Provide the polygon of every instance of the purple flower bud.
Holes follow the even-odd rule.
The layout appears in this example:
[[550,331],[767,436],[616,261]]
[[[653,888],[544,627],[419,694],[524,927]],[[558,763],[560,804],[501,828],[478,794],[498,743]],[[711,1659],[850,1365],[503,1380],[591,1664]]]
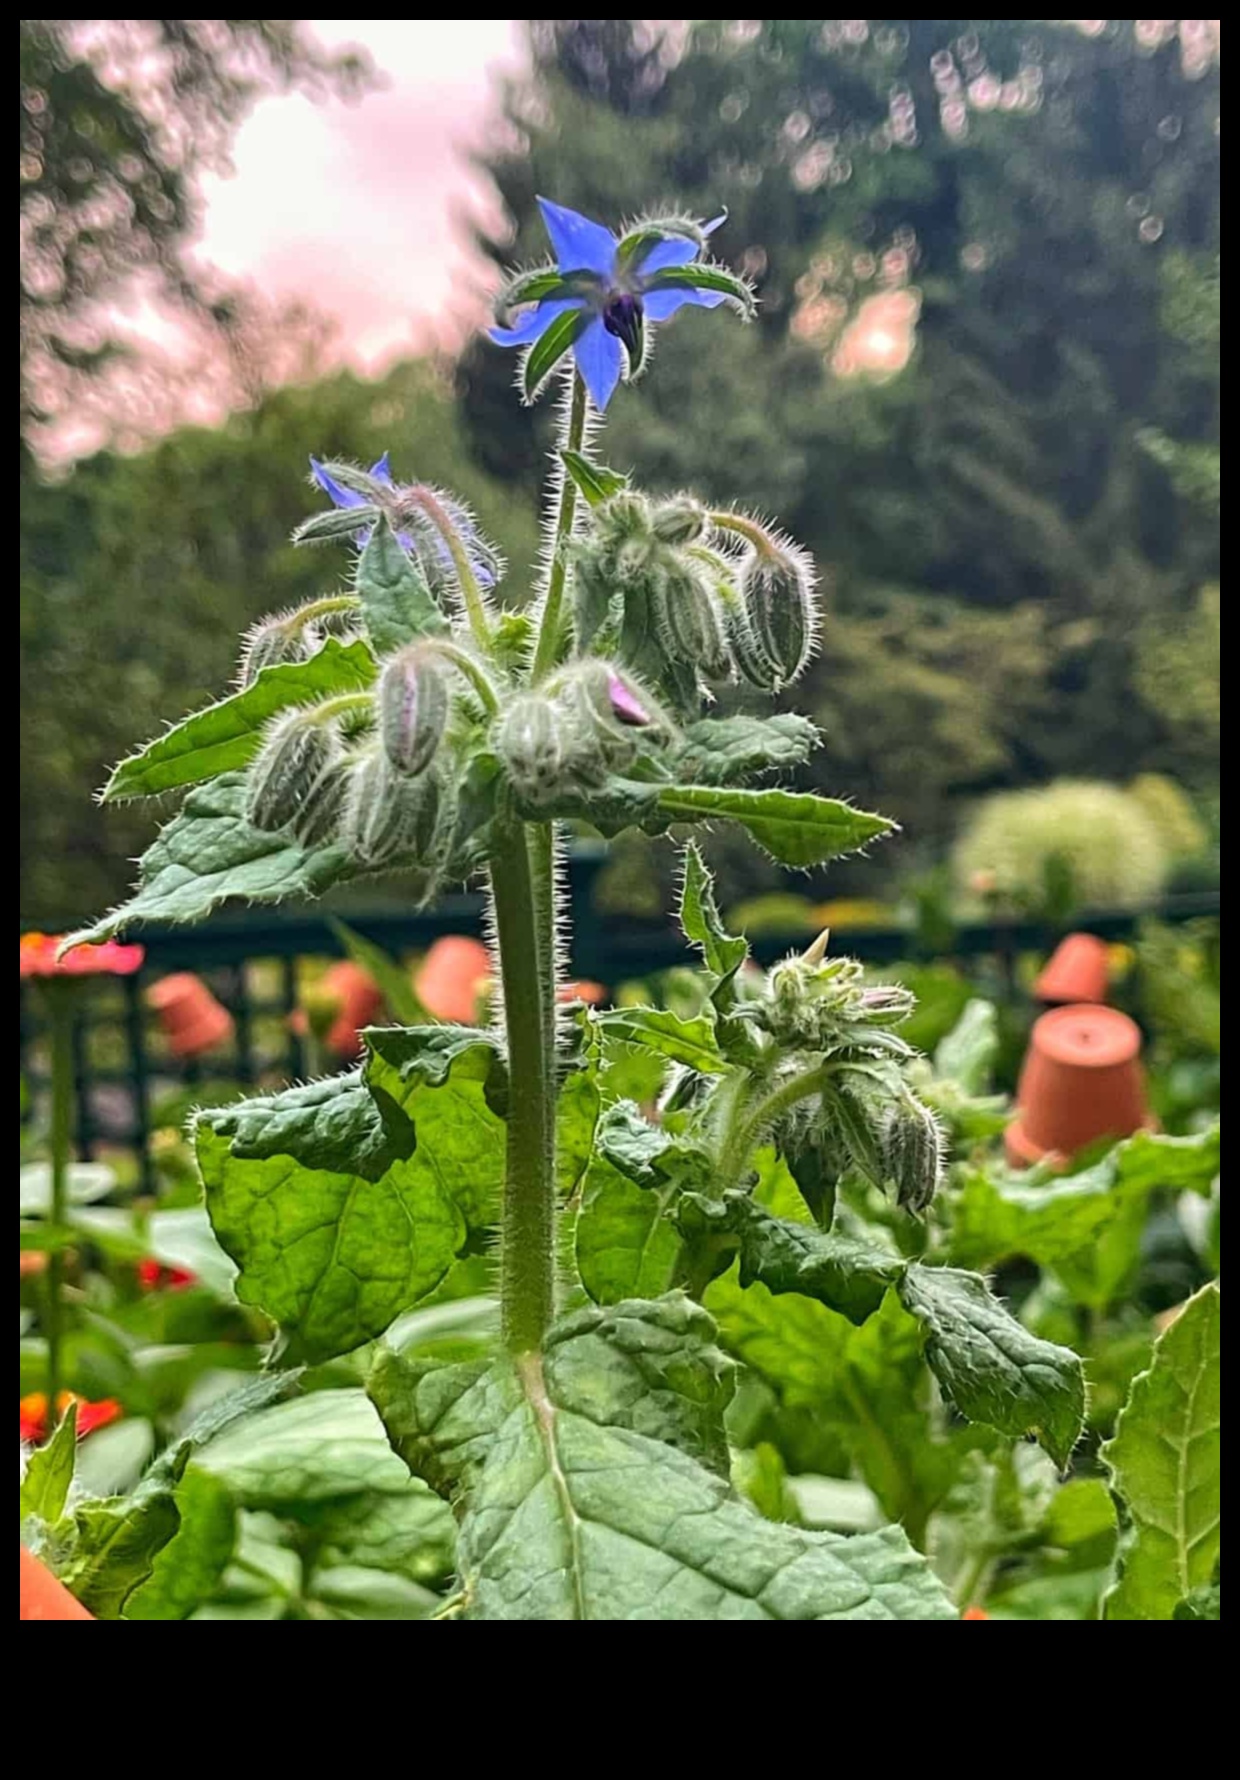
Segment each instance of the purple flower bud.
[[613,671],[608,674],[607,689],[612,712],[620,722],[633,727],[647,727],[654,721],[623,679]]

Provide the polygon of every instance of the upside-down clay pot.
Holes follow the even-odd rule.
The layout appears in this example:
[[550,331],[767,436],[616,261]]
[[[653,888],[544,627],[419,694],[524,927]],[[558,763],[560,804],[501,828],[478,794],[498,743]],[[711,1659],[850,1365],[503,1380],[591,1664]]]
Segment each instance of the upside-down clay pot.
[[417,977],[415,987],[418,998],[426,1009],[439,1020],[470,1023],[477,1018],[479,997],[491,973],[491,961],[487,948],[478,940],[463,936],[444,936],[430,947]]
[[1053,954],[1034,985],[1035,998],[1045,1003],[1058,1004],[1104,1003],[1107,998],[1109,983],[1108,949],[1104,941],[1087,933],[1074,933],[1065,937]]
[[191,973],[176,973],[158,980],[147,992],[148,1003],[155,1009],[173,1054],[182,1058],[193,1058],[218,1047],[230,1039],[234,1029],[233,1018],[202,980]]
[[337,1002],[339,1010],[326,1036],[326,1045],[337,1055],[345,1059],[354,1057],[361,1048],[360,1029],[374,1023],[383,1008],[384,997],[377,983],[362,967],[348,959],[331,966],[324,974],[320,988]]
[[94,1618],[69,1592],[42,1562],[23,1546],[20,1546],[19,1620],[89,1620]]
[[1016,1167],[1044,1161],[1066,1160],[1083,1148],[1105,1137],[1119,1139],[1152,1125],[1146,1098],[1139,1029],[1126,1015],[1112,1008],[1091,1003],[1058,1007],[1040,1016],[1033,1028],[1018,1087],[1018,1114],[1005,1133],[1008,1159]]

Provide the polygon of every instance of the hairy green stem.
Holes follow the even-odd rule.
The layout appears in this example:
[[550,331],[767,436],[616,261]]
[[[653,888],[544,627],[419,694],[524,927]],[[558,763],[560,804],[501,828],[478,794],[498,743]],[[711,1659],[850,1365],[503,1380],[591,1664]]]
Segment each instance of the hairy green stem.
[[814,1069],[786,1080],[747,1109],[743,1098],[737,1101],[730,1130],[720,1153],[720,1176],[723,1184],[730,1185],[739,1180],[765,1129],[783,1113],[800,1101],[821,1090],[835,1070],[835,1065],[823,1064]]
[[73,1090],[72,1021],[72,985],[49,982],[47,1000],[49,1008],[51,1043],[51,1193],[49,1216],[54,1238],[49,1255],[46,1277],[47,1427],[49,1437],[56,1427],[58,1398],[63,1387],[63,1315],[64,1251],[60,1244],[66,1224],[68,1204],[67,1187],[71,1148]]
[[[547,589],[533,666],[533,679],[538,682],[559,661],[564,598],[567,578],[567,560],[564,547],[572,533],[576,516],[578,493],[574,478],[561,471],[558,509],[552,539]],[[561,449],[580,451],[584,440],[586,415],[586,389],[580,375],[574,370],[572,393]]]
[[286,621],[286,628],[296,630],[323,617],[346,611],[358,610],[362,604],[360,598],[352,593],[334,596],[327,596],[307,603],[291,613]]
[[373,696],[371,692],[342,693],[323,700],[314,705],[306,707],[299,715],[299,721],[315,724],[327,723],[351,711],[367,708],[373,705]]
[[488,716],[495,716],[499,708],[499,702],[494,688],[484,669],[466,650],[443,638],[433,638],[425,646],[429,651],[452,664],[471,684],[478,696]]
[[486,601],[464,544],[449,515],[435,495],[427,487],[419,486],[408,492],[439,534],[450,553],[471,631],[480,647],[487,648],[490,642],[491,630]]
[[491,861],[491,880],[506,1026],[508,1071],[507,1159],[502,1217],[501,1304],[503,1335],[509,1351],[518,1354],[536,1351],[553,1316],[556,1263],[556,1220],[554,1154],[554,1056],[548,1054],[547,986],[544,981],[545,944],[531,856],[531,835],[524,824],[513,821],[501,831]]

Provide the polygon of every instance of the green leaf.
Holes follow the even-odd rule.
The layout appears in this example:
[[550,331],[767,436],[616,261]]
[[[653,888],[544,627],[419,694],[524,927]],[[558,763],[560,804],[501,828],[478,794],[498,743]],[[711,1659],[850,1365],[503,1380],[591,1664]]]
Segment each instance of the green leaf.
[[439,607],[418,565],[399,544],[386,518],[380,518],[357,562],[356,585],[367,630],[376,651],[383,656],[420,636],[442,634],[450,629],[449,621]]
[[628,486],[628,477],[591,461],[579,452],[564,448],[560,455],[566,469],[576,487],[590,507],[596,507]]
[[936,1074],[954,1080],[967,1095],[977,1096],[985,1094],[990,1086],[991,1074],[999,1046],[996,1011],[993,1003],[975,997],[968,1002],[959,1020],[938,1044],[933,1058]]
[[463,1618],[612,1620],[956,1618],[954,1609],[927,1565],[896,1527],[851,1539],[766,1522],[735,1495],[727,1481],[723,1413],[732,1389],[731,1370],[714,1344],[714,1323],[699,1307],[678,1295],[582,1312],[552,1329],[542,1354],[494,1364],[426,1370],[381,1353],[370,1386],[395,1445],[412,1468],[444,1493],[464,1493],[458,1549]]
[[413,1025],[426,1019],[426,1012],[419,1002],[408,975],[399,963],[380,947],[336,918],[331,918],[329,925],[349,958],[372,978],[382,993],[389,1012],[393,1019],[405,1025]]
[[1192,1137],[1167,1137],[1141,1133],[1115,1146],[1100,1163],[1075,1175],[1045,1183],[1028,1184],[1024,1178],[996,1171],[966,1170],[951,1201],[950,1258],[966,1266],[987,1268],[1009,1258],[1024,1255],[1056,1274],[1078,1302],[1100,1310],[1118,1298],[1138,1264],[1149,1198],[1153,1190],[1192,1191],[1207,1197],[1219,1169],[1219,1132],[1217,1128]]
[[199,1283],[225,1300],[235,1301],[236,1266],[215,1239],[207,1213],[202,1206],[156,1211],[147,1218],[144,1227],[146,1253],[164,1266],[184,1268],[193,1274]]
[[[99,1163],[69,1163],[66,1173],[66,1197],[69,1208],[93,1203],[114,1191],[118,1183],[114,1169]],[[51,1164],[41,1162],[24,1165],[19,1170],[19,1216],[46,1216],[50,1213],[52,1193]]]
[[684,267],[670,267],[647,276],[645,280],[645,288],[650,291],[683,289],[716,292],[725,296],[744,318],[751,319],[756,312],[756,303],[753,292],[743,278],[724,267],[708,264],[692,264]]
[[1221,1621],[1221,1577],[1219,1565],[1216,1564],[1213,1580],[1191,1591],[1175,1608],[1173,1619],[1180,1621]]
[[566,352],[572,348],[592,319],[588,312],[581,310],[568,310],[558,315],[526,353],[521,374],[521,386],[527,403],[534,400],[542,384]]
[[231,1495],[222,1482],[192,1463],[187,1469],[175,1494],[180,1523],[174,1537],[155,1555],[150,1576],[134,1590],[125,1603],[124,1618],[132,1620],[183,1620],[211,1596],[233,1555],[236,1530],[236,1513]]
[[577,1049],[573,1066],[562,1081],[556,1107],[556,1160],[557,1192],[562,1203],[569,1201],[577,1191],[594,1152],[596,1132],[601,1110],[600,1070],[601,1046],[597,1025],[589,1010],[582,1007],[578,1012],[576,1025]]
[[370,647],[360,639],[346,643],[331,636],[310,660],[265,667],[248,687],[187,718],[116,767],[102,793],[102,801],[112,802],[154,795],[244,769],[258,752],[266,725],[278,712],[335,695],[366,690],[375,680],[376,666]]
[[1070,1350],[1032,1335],[992,1296],[981,1276],[955,1269],[910,1264],[897,1288],[902,1303],[924,1328],[926,1358],[945,1393],[963,1416],[1014,1437],[1034,1434],[1057,1464],[1064,1468],[1083,1429],[1085,1409],[1084,1373],[1080,1358]]
[[702,1074],[723,1074],[727,1067],[719,1052],[712,1020],[704,1015],[684,1020],[669,1010],[644,1007],[612,1009],[598,1016],[599,1026],[607,1039],[642,1046]]
[[364,1392],[356,1388],[318,1391],[268,1408],[235,1424],[200,1450],[194,1464],[226,1484],[237,1503],[248,1509],[279,1512],[360,1494],[405,1495],[410,1489],[408,1471],[392,1450],[376,1412]]
[[582,1285],[596,1303],[608,1304],[635,1297],[658,1297],[672,1288],[682,1245],[676,1231],[664,1214],[674,1189],[653,1189],[639,1185],[600,1153],[587,1170],[575,1235],[576,1262]]
[[771,789],[753,791],[688,785],[658,790],[658,809],[673,821],[690,822],[731,819],[746,827],[757,844],[785,866],[808,867],[857,850],[892,831],[895,825],[884,818],[854,809],[844,803],[810,794]]
[[796,713],[780,713],[767,719],[741,715],[724,718],[709,718],[688,725],[671,760],[676,778],[701,785],[720,786],[737,784],[765,771],[788,770],[803,763],[820,743],[820,733],[812,721]]
[[472,1043],[452,1059],[436,1087],[415,1070],[403,1079],[398,1067],[372,1050],[367,1069],[378,1103],[355,1075],[200,1114],[196,1127],[198,1156],[215,1234],[240,1268],[236,1294],[243,1302],[256,1304],[279,1324],[291,1341],[290,1356],[320,1361],[355,1348],[378,1334],[440,1281],[465,1239],[468,1227],[492,1216],[504,1166],[504,1126],[486,1103],[486,1082],[495,1056],[489,1045]]
[[745,939],[727,933],[717,907],[712,877],[696,844],[690,841],[683,851],[679,917],[686,939],[700,950],[705,965],[721,979],[731,979],[748,956],[748,944]]
[[1103,1616],[1114,1620],[1166,1620],[1174,1617],[1178,1604],[1211,1581],[1220,1550],[1221,1468],[1221,1292],[1214,1284],[1198,1293],[1157,1340],[1151,1368],[1137,1377],[1118,1420],[1114,1438],[1101,1451],[1121,1506],[1123,1524],[1115,1580],[1104,1598]]
[[174,1537],[181,1521],[175,1493],[189,1456],[189,1446],[182,1443],[164,1463],[154,1468],[129,1496],[103,1499],[80,1504],[73,1515],[73,1543],[70,1557],[58,1570],[61,1580],[82,1604],[99,1619],[120,1618],[132,1594],[152,1575],[157,1556]]
[[30,1454],[19,1488],[19,1521],[33,1515],[50,1524],[56,1522],[63,1512],[73,1480],[76,1455],[77,1402],[71,1401],[49,1441]]
[[139,884],[132,898],[91,927],[71,937],[73,943],[98,943],[141,921],[194,922],[202,919],[221,903],[235,897],[254,903],[273,903],[297,896],[315,897],[354,872],[345,848],[331,844],[306,851],[287,833],[268,833],[252,827],[245,819],[245,776],[227,773],[190,793],[179,815],[168,824],[139,861]]
[[817,1300],[860,1325],[880,1309],[888,1287],[900,1281],[906,1266],[899,1256],[846,1236],[822,1233],[812,1226],[774,1217],[744,1192],[730,1191],[712,1206],[698,1196],[688,1195],[696,1210],[714,1212],[709,1221],[716,1230],[737,1236],[742,1289],[758,1280],[774,1294],[794,1292]]

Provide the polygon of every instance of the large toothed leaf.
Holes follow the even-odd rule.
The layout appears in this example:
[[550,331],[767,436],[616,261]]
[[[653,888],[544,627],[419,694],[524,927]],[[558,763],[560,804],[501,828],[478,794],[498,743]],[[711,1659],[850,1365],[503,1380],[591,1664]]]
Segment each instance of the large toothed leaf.
[[215,1234],[240,1267],[236,1294],[277,1321],[289,1339],[291,1355],[322,1361],[373,1338],[439,1282],[466,1238],[468,1226],[490,1217],[503,1173],[503,1124],[487,1104],[485,1087],[495,1054],[488,1045],[471,1044],[456,1056],[437,1087],[418,1074],[402,1080],[398,1069],[372,1057],[376,1096],[355,1076],[203,1113],[196,1126],[198,1156]]
[[175,1498],[179,1517],[178,1529],[171,1541],[155,1554],[150,1576],[131,1593],[125,1603],[124,1617],[131,1620],[178,1621],[186,1618],[212,1594],[233,1554],[236,1535],[236,1509],[228,1488],[208,1473],[191,1463],[178,1485]]
[[158,1555],[174,1537],[181,1522],[175,1494],[189,1457],[190,1446],[181,1442],[128,1496],[103,1498],[82,1503],[73,1514],[70,1555],[56,1569],[71,1593],[99,1619],[119,1618],[131,1596],[151,1576]]
[[684,1019],[667,1010],[645,1007],[613,1009],[599,1016],[599,1024],[605,1038],[646,1048],[702,1074],[722,1074],[726,1068],[715,1038],[713,1021],[705,1016]]
[[226,1485],[236,1501],[246,1509],[282,1513],[296,1508],[299,1516],[312,1507],[348,1496],[403,1495],[409,1492],[409,1473],[392,1451],[371,1403],[359,1388],[318,1391],[267,1409],[237,1424],[198,1453],[195,1464]]
[[682,929],[687,940],[700,950],[705,966],[721,979],[730,978],[748,956],[748,944],[744,938],[731,935],[726,931],[716,903],[713,880],[696,845],[690,842],[684,849],[679,915]]
[[659,789],[658,808],[674,822],[692,822],[728,819],[744,824],[758,845],[784,865],[808,867],[857,850],[892,831],[894,825],[884,818],[854,809],[847,804],[808,793],[795,793],[774,789],[748,791],[718,787],[688,785]]
[[331,696],[365,690],[375,679],[376,665],[370,647],[361,640],[345,643],[330,637],[310,660],[265,667],[248,687],[187,718],[115,768],[102,794],[104,801],[113,802],[157,794],[243,770],[258,751],[265,726],[279,712]]
[[1155,1188],[1208,1195],[1219,1170],[1219,1133],[1218,1128],[1184,1139],[1140,1133],[1116,1146],[1097,1165],[1072,1176],[1035,1185],[1001,1171],[967,1170],[951,1203],[953,1259],[972,1266],[989,1267],[1011,1257],[1024,1255],[1057,1274],[1078,1301],[1101,1310],[1120,1296],[1138,1261],[1150,1194]]
[[190,793],[179,815],[166,826],[139,862],[139,885],[130,900],[72,939],[76,942],[98,943],[142,921],[195,922],[207,917],[219,904],[234,898],[253,903],[275,903],[294,897],[316,897],[354,871],[343,847],[331,845],[306,850],[286,832],[268,833],[252,827],[245,818],[245,776],[228,773]]
[[414,1471],[445,1493],[464,1493],[458,1560],[464,1618],[543,1620],[849,1619],[954,1618],[957,1613],[929,1568],[898,1528],[850,1539],[767,1522],[735,1495],[720,1468],[727,1463],[722,1417],[731,1389],[730,1368],[714,1344],[714,1323],[701,1309],[678,1293],[654,1302],[629,1302],[568,1318],[550,1332],[542,1354],[489,1365],[428,1369],[382,1354],[370,1385],[393,1442]]
[[387,654],[421,636],[445,633],[451,626],[438,605],[419,566],[402,547],[385,519],[379,520],[357,563],[356,587],[368,633],[378,653]]
[[1175,1618],[1180,1603],[1211,1583],[1220,1551],[1221,1455],[1221,1292],[1211,1284],[1193,1298],[1155,1344],[1152,1366],[1135,1380],[1112,1439],[1102,1451],[1124,1519],[1115,1581],[1104,1600],[1104,1618],[1123,1620],[1165,1620]]
[[1059,1466],[1065,1466],[1084,1427],[1085,1389],[1082,1361],[1070,1350],[1032,1335],[994,1298],[981,1276],[956,1269],[912,1265],[908,1267],[897,1287],[902,1303],[924,1327],[926,1359],[948,1398],[964,1416],[1013,1437],[1034,1435]]
[[703,785],[731,785],[741,783],[762,772],[791,769],[807,760],[821,738],[815,724],[797,713],[781,713],[766,719],[743,715],[702,720],[687,727],[672,760],[675,778]]

